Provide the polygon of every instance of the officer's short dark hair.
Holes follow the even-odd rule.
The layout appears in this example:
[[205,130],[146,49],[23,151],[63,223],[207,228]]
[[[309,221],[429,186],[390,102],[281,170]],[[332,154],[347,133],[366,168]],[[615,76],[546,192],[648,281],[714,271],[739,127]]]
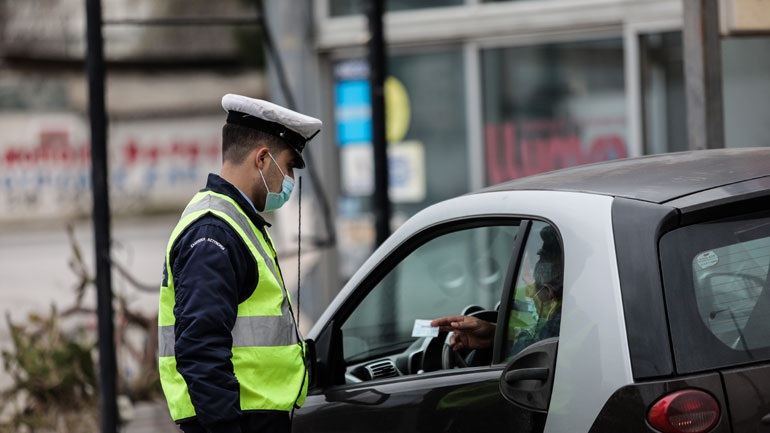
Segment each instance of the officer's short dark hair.
[[227,161],[236,164],[242,163],[250,152],[258,146],[263,145],[268,147],[271,153],[276,154],[288,148],[288,146],[278,137],[261,131],[236,124],[227,123],[223,126],[222,133],[222,151],[223,161]]

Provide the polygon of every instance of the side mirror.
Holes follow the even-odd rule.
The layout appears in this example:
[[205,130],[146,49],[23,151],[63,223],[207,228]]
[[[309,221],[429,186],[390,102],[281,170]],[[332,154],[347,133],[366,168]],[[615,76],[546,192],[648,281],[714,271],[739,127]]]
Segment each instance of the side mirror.
[[558,337],[553,337],[535,343],[527,347],[515,356],[504,369],[500,379],[500,390],[505,399],[515,405],[528,410],[545,413],[548,409],[552,393],[556,356],[558,344]]
[[315,380],[315,368],[317,356],[316,355],[316,345],[314,339],[307,339],[304,341],[305,345],[305,366],[307,370],[308,374],[308,388],[312,387]]
[[342,335],[340,330],[336,328],[334,321],[331,321],[320,333],[315,341],[309,339],[305,341],[309,344],[306,352],[309,375],[309,390],[320,389],[324,389],[334,384],[339,384],[344,383],[344,376],[345,370],[344,363],[342,359]]

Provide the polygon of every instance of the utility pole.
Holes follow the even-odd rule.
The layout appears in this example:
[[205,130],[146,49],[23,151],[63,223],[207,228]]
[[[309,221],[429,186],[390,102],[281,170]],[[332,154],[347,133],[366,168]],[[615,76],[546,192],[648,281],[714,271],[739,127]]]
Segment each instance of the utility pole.
[[99,358],[100,393],[100,424],[102,433],[116,433],[118,419],[116,399],[116,363],[111,282],[110,243],[110,212],[108,188],[107,151],[107,122],[104,91],[105,73],[103,49],[101,0],[86,0],[87,69],[89,89],[89,102],[93,212],[96,272]]
[[375,217],[375,238],[376,246],[381,245],[390,234],[391,205],[388,193],[389,174],[388,165],[386,131],[384,83],[387,70],[383,26],[384,0],[370,0],[368,15],[370,37],[368,44],[369,52],[370,86],[372,126],[372,139],[374,163],[374,186],[373,209]]
[[719,148],[724,147],[724,123],[722,82],[720,21],[719,20],[719,0],[682,0],[683,8],[683,38],[687,120],[689,149],[693,150]]

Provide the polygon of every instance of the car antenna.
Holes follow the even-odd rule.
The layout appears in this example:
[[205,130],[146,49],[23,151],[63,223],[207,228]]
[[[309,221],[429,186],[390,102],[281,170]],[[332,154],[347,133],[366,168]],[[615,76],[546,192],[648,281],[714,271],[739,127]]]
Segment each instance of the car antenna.
[[301,214],[302,192],[302,177],[298,175],[298,212],[297,253],[297,302],[296,321],[297,331],[300,332],[300,311],[301,313],[300,302],[301,262]]

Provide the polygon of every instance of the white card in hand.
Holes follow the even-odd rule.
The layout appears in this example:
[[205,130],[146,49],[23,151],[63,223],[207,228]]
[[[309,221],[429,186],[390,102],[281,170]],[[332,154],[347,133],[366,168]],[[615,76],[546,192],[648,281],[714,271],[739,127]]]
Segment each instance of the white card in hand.
[[439,333],[439,327],[431,327],[430,324],[431,320],[416,319],[414,325],[412,333],[412,337],[437,337]]

